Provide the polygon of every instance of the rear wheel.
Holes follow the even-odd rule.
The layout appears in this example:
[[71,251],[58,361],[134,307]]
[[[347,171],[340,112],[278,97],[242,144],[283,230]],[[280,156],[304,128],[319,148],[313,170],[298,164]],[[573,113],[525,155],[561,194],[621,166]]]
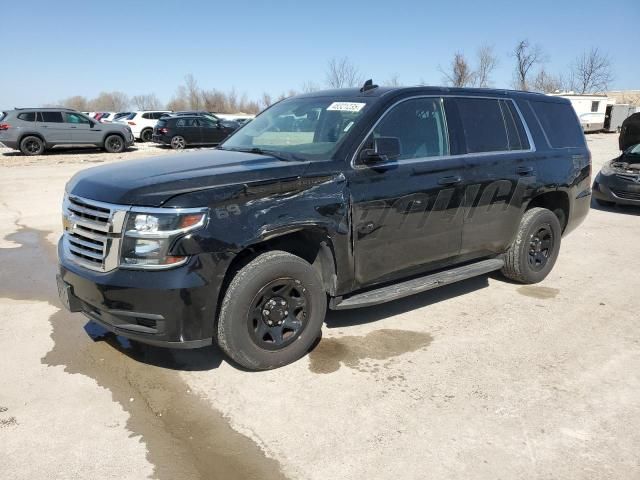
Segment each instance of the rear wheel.
[[141,137],[142,142],[150,142],[152,139],[152,129],[146,129],[142,131],[141,134],[140,139]]
[[186,140],[181,136],[174,136],[171,140],[171,147],[176,150],[181,150],[185,148],[186,146]]
[[44,152],[45,148],[44,143],[39,137],[33,136],[26,136],[20,143],[20,151],[25,155],[31,156],[40,155]]
[[504,255],[505,264],[501,271],[504,276],[512,280],[526,284],[537,283],[543,280],[552,269],[555,263],[560,249],[562,230],[557,216],[549,210],[544,208],[532,208],[523,215],[515,240]]
[[120,153],[124,151],[126,145],[124,139],[119,135],[114,134],[106,137],[104,145],[105,150],[110,153]]
[[222,350],[238,364],[250,370],[267,370],[288,364],[300,358],[310,349],[320,334],[326,311],[327,303],[326,295],[318,274],[310,264],[301,258],[283,251],[273,251],[262,254],[246,265],[235,275],[226,292],[218,318],[217,340]]

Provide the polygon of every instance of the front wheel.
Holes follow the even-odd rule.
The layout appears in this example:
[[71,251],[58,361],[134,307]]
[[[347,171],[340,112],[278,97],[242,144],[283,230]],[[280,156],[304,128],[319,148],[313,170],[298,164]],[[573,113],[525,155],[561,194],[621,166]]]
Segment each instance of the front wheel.
[[265,370],[279,367],[293,362],[306,354],[320,335],[326,312],[327,298],[321,281],[315,269],[307,262],[301,258],[283,251],[272,251],[261,254],[245,266],[235,275],[226,292],[219,315],[217,333],[218,344],[229,357],[243,367],[252,370]]
[[557,259],[561,243],[562,230],[557,216],[549,210],[544,208],[532,208],[523,215],[515,240],[504,255],[505,264],[501,271],[504,276],[512,280],[526,284],[538,283],[544,279],[552,269]]
[[176,150],[181,150],[185,148],[186,144],[184,137],[180,136],[174,136],[171,140],[171,147]]
[[104,147],[107,152],[112,153],[119,153],[123,152],[126,146],[123,138],[119,135],[109,135],[105,140]]

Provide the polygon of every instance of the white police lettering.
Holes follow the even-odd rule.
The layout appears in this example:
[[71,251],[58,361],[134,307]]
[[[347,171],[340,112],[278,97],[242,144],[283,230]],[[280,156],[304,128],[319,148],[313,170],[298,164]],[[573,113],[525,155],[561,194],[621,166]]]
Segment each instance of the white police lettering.
[[325,110],[330,111],[338,111],[355,112],[359,112],[366,105],[365,103],[343,102],[334,102]]

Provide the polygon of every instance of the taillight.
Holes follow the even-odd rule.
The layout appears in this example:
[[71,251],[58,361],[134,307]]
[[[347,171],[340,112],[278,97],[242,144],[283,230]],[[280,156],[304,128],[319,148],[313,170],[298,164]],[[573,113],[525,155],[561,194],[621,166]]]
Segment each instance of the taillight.
[[0,131],[4,130],[8,130],[10,127],[11,126],[7,123],[0,123]]
[[134,122],[130,121],[126,122],[130,125],[131,125],[135,126],[137,124]]
[[166,134],[168,133],[168,129],[163,127],[163,128],[158,129],[158,133],[159,132],[162,134]]

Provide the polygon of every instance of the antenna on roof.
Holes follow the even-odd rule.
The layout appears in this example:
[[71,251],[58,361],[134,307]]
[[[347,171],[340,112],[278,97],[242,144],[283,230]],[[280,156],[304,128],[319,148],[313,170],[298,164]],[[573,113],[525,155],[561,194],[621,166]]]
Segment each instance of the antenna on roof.
[[360,92],[365,92],[373,89],[378,88],[378,85],[373,84],[373,83],[372,79],[368,79],[370,80],[365,81],[364,85],[361,87]]

